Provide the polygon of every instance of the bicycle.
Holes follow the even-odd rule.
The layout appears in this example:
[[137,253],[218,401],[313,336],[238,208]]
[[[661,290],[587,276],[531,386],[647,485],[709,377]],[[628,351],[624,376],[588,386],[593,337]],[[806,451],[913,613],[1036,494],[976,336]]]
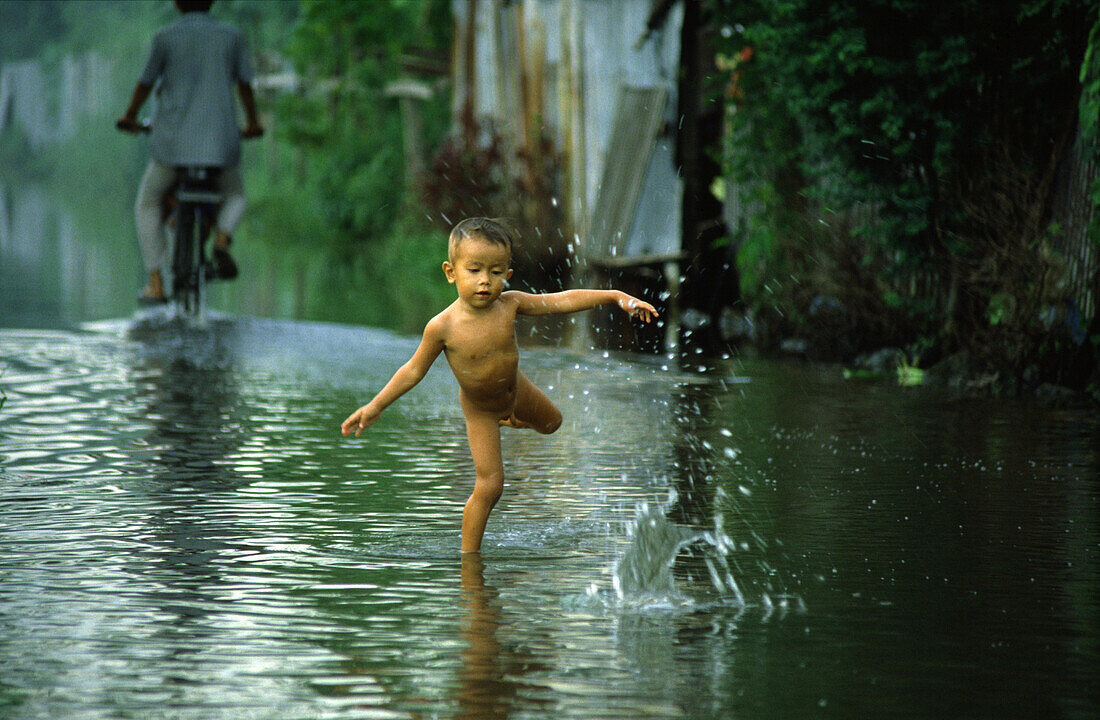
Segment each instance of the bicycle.
[[222,196],[216,185],[221,168],[197,166],[176,166],[178,183],[174,196],[176,201],[172,269],[172,291],[170,297],[174,304],[187,315],[196,316],[202,313],[206,280],[213,278],[213,267],[207,255],[206,246]]
[[[206,251],[207,240],[223,198],[217,184],[222,169],[218,167],[182,165],[173,167],[178,179],[172,196],[175,200],[171,291],[169,298],[176,307],[186,315],[199,317],[202,313],[206,281],[215,277],[213,265]],[[133,134],[148,134],[151,130],[150,122],[126,123],[120,121],[115,125],[121,131]],[[243,139],[252,139],[260,135],[242,133]]]

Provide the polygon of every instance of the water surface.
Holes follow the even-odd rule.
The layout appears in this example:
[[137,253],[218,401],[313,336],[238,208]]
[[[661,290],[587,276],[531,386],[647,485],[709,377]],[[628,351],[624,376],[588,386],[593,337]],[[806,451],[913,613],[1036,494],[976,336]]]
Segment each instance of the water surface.
[[524,370],[559,403],[567,419],[554,437],[505,430],[507,486],[476,561],[458,554],[460,515],[473,478],[453,380],[443,362],[357,441],[339,436],[338,423],[382,384],[413,350],[417,339],[345,326],[218,316],[199,326],[157,317],[93,323],[79,330],[0,330],[0,485],[0,707],[7,718],[224,717],[288,718],[491,717],[623,718],[1094,717],[1097,709],[1097,421],[1088,412],[949,398],[925,390],[846,382],[833,370],[732,360],[688,365],[667,359],[532,348],[523,351]]

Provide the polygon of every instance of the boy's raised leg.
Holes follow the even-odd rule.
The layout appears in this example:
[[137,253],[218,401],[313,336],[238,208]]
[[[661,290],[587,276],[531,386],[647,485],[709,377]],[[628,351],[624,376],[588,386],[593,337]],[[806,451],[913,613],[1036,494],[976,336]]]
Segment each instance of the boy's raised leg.
[[560,427],[562,420],[562,414],[549,398],[526,377],[522,372],[517,372],[517,397],[514,409],[511,416],[507,420],[502,422],[513,427],[531,428],[542,434],[549,434],[554,432]]
[[495,416],[472,409],[463,401],[463,408],[465,413],[468,439],[476,473],[475,487],[464,508],[463,516],[461,549],[463,553],[479,551],[489,515],[502,493],[504,473],[498,420]]

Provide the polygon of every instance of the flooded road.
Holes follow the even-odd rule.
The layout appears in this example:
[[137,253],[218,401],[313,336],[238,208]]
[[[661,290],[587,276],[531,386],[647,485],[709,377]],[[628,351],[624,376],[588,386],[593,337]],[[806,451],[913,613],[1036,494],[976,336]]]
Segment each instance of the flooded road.
[[[524,347],[522,368],[563,409],[564,425],[553,437],[505,429],[506,489],[489,523],[480,559],[459,556],[461,510],[474,481],[454,382],[444,362],[357,440],[339,436],[339,422],[377,390],[414,349],[418,338],[347,325],[254,317],[260,311],[218,305],[205,324],[130,313],[140,278],[134,245],[84,227],[49,200],[23,194],[0,202],[0,636],[0,717],[6,718],[835,718],[1095,718],[1100,674],[1100,512],[1100,422],[1092,410],[953,397],[940,390],[843,379],[839,369],[728,358],[714,361]],[[297,294],[292,281],[266,288],[273,298]],[[128,224],[124,206],[103,228]]]
[[489,525],[480,561],[458,554],[461,510],[473,479],[453,380],[443,363],[358,440],[340,437],[337,424],[411,354],[417,339],[345,326],[222,316],[197,327],[155,317],[93,323],[80,330],[0,330],[0,485],[0,707],[7,718],[210,717],[513,717],[604,718],[1095,717],[1098,674],[1097,571],[1098,423],[1086,412],[953,399],[929,391],[844,382],[833,370],[736,361],[684,367],[665,359],[525,349],[524,370],[560,404],[566,419],[558,435],[505,431],[507,490]]

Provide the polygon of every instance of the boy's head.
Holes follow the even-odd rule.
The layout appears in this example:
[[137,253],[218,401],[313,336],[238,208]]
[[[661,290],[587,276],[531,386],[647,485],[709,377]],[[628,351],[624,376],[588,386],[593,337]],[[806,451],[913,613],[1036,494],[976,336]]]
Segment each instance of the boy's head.
[[466,219],[458,223],[450,233],[448,245],[448,261],[454,263],[461,245],[465,240],[477,238],[505,248],[511,254],[514,242],[512,231],[502,222],[496,219],[480,217]]

